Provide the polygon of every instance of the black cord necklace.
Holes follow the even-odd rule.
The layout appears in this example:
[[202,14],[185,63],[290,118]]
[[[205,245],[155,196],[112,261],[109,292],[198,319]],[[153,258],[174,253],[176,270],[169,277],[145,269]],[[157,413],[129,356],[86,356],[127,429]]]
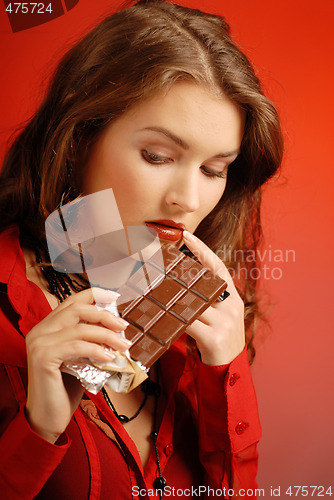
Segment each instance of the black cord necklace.
[[110,399],[108,394],[105,388],[103,386],[102,391],[102,393],[106,402],[107,402],[108,406],[110,407],[117,418],[121,423],[127,423],[133,420],[139,415],[141,411],[144,407],[146,403],[148,395],[148,394],[145,390],[145,395],[143,400],[140,406],[135,414],[131,417],[127,417],[126,415],[122,414],[118,414],[118,413],[115,407]]
[[50,293],[56,297],[61,304],[66,298],[72,294],[71,289],[75,292],[81,291],[90,287],[89,281],[85,279],[82,275],[76,273],[76,277],[81,281],[81,283],[75,279],[72,279],[68,274],[64,272],[60,272],[54,269],[50,264],[49,260],[48,258],[44,264],[40,250],[36,248],[35,251],[36,257],[36,261],[40,266],[41,271],[46,279],[48,283],[50,289]]
[[162,499],[162,495],[167,486],[167,482],[161,473],[161,468],[157,443],[158,432],[157,429],[157,416],[158,400],[161,393],[161,388],[159,382],[159,371],[157,367],[157,382],[154,382],[148,378],[142,384],[142,389],[145,394],[143,401],[135,414],[131,417],[118,413],[109,397],[109,396],[105,388],[102,388],[102,393],[106,402],[120,422],[124,424],[133,420],[139,415],[145,404],[149,395],[153,395],[155,399],[153,418],[153,429],[149,437],[153,440],[154,449],[155,451],[158,476],[153,482],[153,486],[158,492],[160,499]]
[[154,395],[155,397],[155,402],[153,418],[153,430],[150,435],[150,436],[153,441],[155,451],[157,467],[159,476],[153,481],[153,486],[155,490],[159,492],[160,499],[162,499],[162,492],[166,489],[167,485],[166,479],[162,476],[158,450],[157,445],[157,439],[158,435],[157,428],[157,415],[158,399],[161,393],[161,388],[159,382],[159,366],[157,363],[157,387]]

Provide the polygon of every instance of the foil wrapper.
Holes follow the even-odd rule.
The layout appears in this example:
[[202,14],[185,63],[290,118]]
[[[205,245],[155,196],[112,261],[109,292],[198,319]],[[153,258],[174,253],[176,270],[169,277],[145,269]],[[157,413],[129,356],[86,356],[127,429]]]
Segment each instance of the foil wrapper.
[[61,369],[64,372],[74,376],[79,380],[85,389],[94,394],[97,394],[107,382],[111,375],[110,371],[101,370],[93,365],[88,359],[80,358],[76,360],[71,360],[63,363]]
[[[61,371],[74,376],[79,380],[85,389],[96,395],[106,383],[114,392],[129,392],[143,382],[147,377],[147,369],[142,365],[132,360],[128,351],[122,352],[114,351],[116,358],[110,362],[102,364],[87,358],[78,358],[64,362],[61,367]],[[103,304],[97,303],[96,306],[111,311],[115,316],[119,316],[116,304],[116,302],[108,304]],[[125,337],[124,331],[118,335]]]

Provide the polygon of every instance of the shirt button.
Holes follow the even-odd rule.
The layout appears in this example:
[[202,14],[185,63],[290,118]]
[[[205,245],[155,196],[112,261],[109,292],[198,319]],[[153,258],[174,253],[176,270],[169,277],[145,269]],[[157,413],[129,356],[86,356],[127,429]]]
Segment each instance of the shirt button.
[[233,375],[232,373],[229,379],[229,385],[232,386],[233,386],[240,377],[241,376],[237,373],[233,373]]
[[173,452],[173,444],[171,443],[165,446],[164,453],[167,455],[165,456],[170,456]]
[[235,432],[239,435],[243,434],[245,431],[249,426],[250,425],[246,422],[240,422],[236,425],[235,430]]

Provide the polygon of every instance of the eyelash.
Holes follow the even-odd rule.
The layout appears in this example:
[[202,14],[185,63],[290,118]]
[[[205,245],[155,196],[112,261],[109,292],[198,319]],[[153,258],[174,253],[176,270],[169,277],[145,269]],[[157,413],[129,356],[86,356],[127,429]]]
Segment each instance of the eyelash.
[[154,164],[160,164],[169,162],[172,159],[168,158],[164,158],[154,154],[146,150],[143,150],[142,153],[143,158],[149,163]]
[[206,176],[212,179],[213,178],[219,178],[226,179],[227,177],[227,169],[222,170],[224,171],[218,172],[214,172],[210,170],[206,172],[205,171],[204,169],[208,168],[204,165],[201,166],[201,167]]
[[[146,150],[142,150],[142,156],[144,160],[153,165],[155,165],[167,163],[172,160],[169,158],[164,158],[154,154]],[[212,179],[217,178],[221,178],[225,179],[227,176],[227,169],[223,169],[225,170],[221,172],[215,172],[210,170],[204,165],[202,165],[201,168],[205,176]]]

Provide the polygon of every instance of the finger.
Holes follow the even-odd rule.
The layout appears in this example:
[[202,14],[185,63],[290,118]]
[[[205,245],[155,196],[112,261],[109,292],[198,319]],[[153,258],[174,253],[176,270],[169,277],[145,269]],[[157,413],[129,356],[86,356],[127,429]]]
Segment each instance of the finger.
[[92,324],[100,324],[113,331],[118,333],[126,329],[129,323],[123,319],[115,316],[112,312],[101,308],[98,308],[94,305],[80,304],[72,303],[64,309],[60,309],[57,314],[47,316],[43,321],[42,329],[40,326],[35,332],[31,331],[29,334],[29,339],[36,335],[44,336],[67,327],[74,326],[80,322]]
[[186,245],[201,263],[205,267],[213,273],[226,281],[229,287],[235,290],[235,287],[232,278],[225,265],[221,260],[207,245],[194,235],[187,231],[183,231],[183,238]]
[[200,344],[205,344],[205,339],[207,339],[210,333],[210,327],[202,322],[198,319],[191,324],[191,325],[187,327],[186,332],[189,336],[190,336],[196,341],[197,345]]
[[98,326],[81,323],[74,326],[54,332],[42,337],[38,337],[33,339],[28,342],[27,347],[28,355],[42,364],[50,360],[59,358],[59,352],[62,352],[63,345],[68,345],[77,342],[84,342],[88,345],[93,343],[97,345],[107,346],[115,350],[119,350],[126,351],[132,344],[127,339],[123,339],[120,335],[105,328]]
[[114,352],[109,352],[105,347],[101,345],[78,340],[78,341],[63,343],[60,347],[58,353],[58,367],[65,361],[73,360],[79,358],[88,358],[95,361],[104,362],[109,362],[116,358]]
[[216,311],[210,306],[196,319],[208,326],[213,324],[214,321],[217,313],[217,311]]
[[127,350],[132,344],[132,342],[122,337],[117,333],[101,326],[82,323],[78,323],[74,328],[68,329],[64,329],[60,332],[58,332],[59,343],[68,341],[69,340],[82,340],[89,343],[103,344],[116,350]]
[[99,308],[94,305],[78,304],[72,304],[65,309],[59,317],[59,328],[63,325],[64,327],[75,323],[84,322],[92,324],[97,324],[99,323],[108,328],[116,332],[121,332],[130,324],[120,317],[115,316],[112,312],[106,309]]

